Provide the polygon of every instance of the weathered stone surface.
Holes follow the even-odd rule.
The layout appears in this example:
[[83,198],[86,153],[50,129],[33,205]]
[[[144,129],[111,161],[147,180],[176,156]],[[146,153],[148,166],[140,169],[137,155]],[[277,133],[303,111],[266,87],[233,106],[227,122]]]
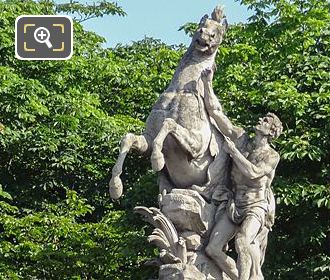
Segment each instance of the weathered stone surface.
[[192,265],[178,264],[170,264],[168,265],[163,265],[160,267],[159,274],[159,280],[207,280],[206,276],[197,269],[196,266]]
[[193,264],[205,275],[209,275],[215,279],[220,280],[224,280],[223,278],[223,274],[220,270],[211,259],[207,257],[203,251],[200,251],[196,253],[196,257],[194,262],[191,264]]
[[202,235],[208,230],[213,223],[214,216],[215,210],[214,205],[206,203],[204,199],[199,195],[197,191],[191,190],[177,189],[173,189],[171,193],[164,195],[161,202],[161,211],[171,220],[178,230],[183,231],[192,231]]
[[189,250],[196,251],[201,249],[202,248],[202,244],[203,238],[202,240],[201,236],[194,232],[188,231],[181,233],[181,237],[182,237],[186,240],[186,244],[187,250]]

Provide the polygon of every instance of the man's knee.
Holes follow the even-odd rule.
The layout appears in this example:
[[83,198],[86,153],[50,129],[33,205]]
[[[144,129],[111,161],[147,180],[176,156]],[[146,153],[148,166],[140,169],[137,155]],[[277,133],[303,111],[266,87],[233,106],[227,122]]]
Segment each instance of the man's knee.
[[205,249],[205,251],[206,255],[213,259],[216,258],[222,260],[225,255],[224,249],[225,245],[218,243],[220,244],[215,244],[214,242],[210,242]]
[[217,248],[214,247],[212,243],[209,243],[205,249],[205,251],[206,255],[210,257],[211,258],[217,258],[219,254],[218,254],[217,250],[218,252]]
[[210,258],[214,260],[221,269],[226,269],[230,263],[228,263],[228,256],[217,246],[208,245],[205,250],[206,255]]

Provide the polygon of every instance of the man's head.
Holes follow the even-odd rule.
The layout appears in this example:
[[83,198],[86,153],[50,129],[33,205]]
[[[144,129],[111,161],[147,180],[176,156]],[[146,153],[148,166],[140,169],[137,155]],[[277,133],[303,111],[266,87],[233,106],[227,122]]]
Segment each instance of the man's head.
[[220,7],[216,7],[213,12],[210,19],[207,14],[202,18],[200,22],[197,30],[193,38],[192,44],[194,44],[194,48],[203,53],[210,55],[214,53],[217,49],[219,45],[222,41],[225,33],[228,27],[227,22],[223,13],[223,9]]
[[262,118],[260,118],[258,123],[255,128],[256,132],[268,137],[268,142],[271,142],[272,139],[276,138],[282,133],[283,127],[281,122],[279,118],[273,113],[268,113]]

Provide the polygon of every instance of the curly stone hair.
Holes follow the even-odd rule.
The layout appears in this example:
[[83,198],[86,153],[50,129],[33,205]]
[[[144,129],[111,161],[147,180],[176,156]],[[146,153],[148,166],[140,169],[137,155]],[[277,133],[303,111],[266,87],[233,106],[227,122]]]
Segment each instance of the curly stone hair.
[[274,113],[270,113],[270,112],[266,114],[266,117],[268,117],[272,119],[272,124],[269,136],[268,137],[268,142],[270,142],[274,139],[278,137],[279,137],[283,130],[282,122],[280,120]]

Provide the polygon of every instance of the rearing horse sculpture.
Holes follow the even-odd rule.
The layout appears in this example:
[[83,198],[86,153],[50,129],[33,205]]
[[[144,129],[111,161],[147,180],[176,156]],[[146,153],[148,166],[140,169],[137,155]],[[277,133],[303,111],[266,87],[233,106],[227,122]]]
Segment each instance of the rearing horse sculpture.
[[215,145],[215,136],[218,132],[214,130],[204,106],[203,98],[204,92],[204,85],[201,79],[202,72],[207,69],[214,68],[216,55],[218,47],[222,41],[227,28],[227,23],[220,7],[216,7],[209,19],[207,14],[202,18],[190,45],[180,62],[169,86],[154,105],[146,123],[146,128],[142,135],[136,135],[129,133],[122,139],[119,156],[112,170],[112,177],[110,181],[110,194],[113,199],[118,199],[122,194],[123,187],[120,176],[125,158],[131,147],[141,153],[151,153],[151,163],[154,171],[160,171],[160,189],[185,188],[195,185],[206,185],[210,180],[210,170],[215,154],[211,147]]

